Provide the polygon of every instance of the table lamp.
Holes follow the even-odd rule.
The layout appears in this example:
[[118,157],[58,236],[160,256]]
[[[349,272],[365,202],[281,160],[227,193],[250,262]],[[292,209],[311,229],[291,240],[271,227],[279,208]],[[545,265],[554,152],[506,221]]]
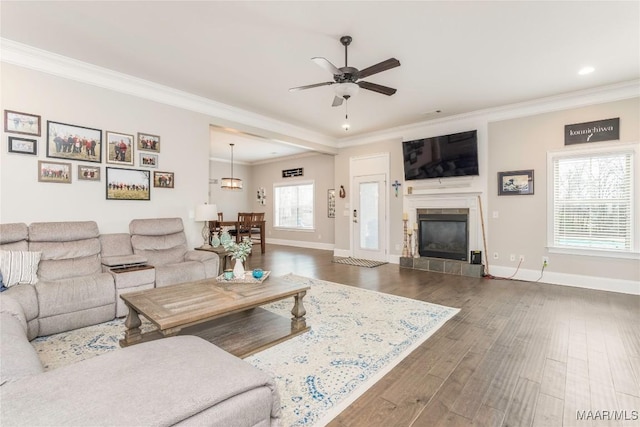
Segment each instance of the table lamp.
[[204,221],[204,225],[202,230],[203,244],[200,248],[211,248],[209,241],[210,236],[209,225],[209,221],[213,220],[217,220],[218,213],[217,210],[217,206],[214,204],[205,204],[200,205],[196,206],[195,215],[195,221]]

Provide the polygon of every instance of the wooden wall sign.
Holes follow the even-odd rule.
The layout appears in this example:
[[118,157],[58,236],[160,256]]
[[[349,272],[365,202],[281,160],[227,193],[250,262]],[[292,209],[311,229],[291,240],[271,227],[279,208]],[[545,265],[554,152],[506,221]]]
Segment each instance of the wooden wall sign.
[[602,141],[615,140],[619,140],[619,118],[613,118],[602,120],[575,124],[565,125],[565,145],[569,145]]
[[303,168],[296,168],[292,169],[282,170],[282,178],[303,176]]

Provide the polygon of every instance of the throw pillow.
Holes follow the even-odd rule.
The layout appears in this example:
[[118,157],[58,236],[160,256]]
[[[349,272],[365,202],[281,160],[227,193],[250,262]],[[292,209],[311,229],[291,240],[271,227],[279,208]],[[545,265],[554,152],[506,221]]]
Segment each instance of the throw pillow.
[[39,263],[41,256],[41,252],[15,251],[0,251],[0,271],[3,277],[4,286],[9,287],[19,283],[36,284],[38,280],[37,273]]

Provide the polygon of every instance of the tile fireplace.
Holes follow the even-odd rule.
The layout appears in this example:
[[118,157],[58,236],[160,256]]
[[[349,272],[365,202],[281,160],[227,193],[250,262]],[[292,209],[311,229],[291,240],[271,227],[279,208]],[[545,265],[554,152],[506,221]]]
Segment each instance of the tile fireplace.
[[433,194],[413,194],[405,195],[405,201],[404,210],[408,213],[410,224],[417,224],[418,230],[418,257],[400,257],[400,267],[410,268],[476,277],[482,277],[484,270],[483,264],[469,264],[470,251],[481,249],[482,238],[480,220],[478,193],[463,192],[465,193]]

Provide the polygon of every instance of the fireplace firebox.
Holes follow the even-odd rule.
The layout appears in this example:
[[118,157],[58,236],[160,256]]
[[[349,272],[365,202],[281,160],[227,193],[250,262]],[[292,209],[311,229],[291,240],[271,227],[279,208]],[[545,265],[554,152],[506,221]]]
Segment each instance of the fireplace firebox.
[[419,240],[419,256],[440,258],[456,260],[467,261],[469,256],[468,243],[468,215],[464,214],[418,214]]

